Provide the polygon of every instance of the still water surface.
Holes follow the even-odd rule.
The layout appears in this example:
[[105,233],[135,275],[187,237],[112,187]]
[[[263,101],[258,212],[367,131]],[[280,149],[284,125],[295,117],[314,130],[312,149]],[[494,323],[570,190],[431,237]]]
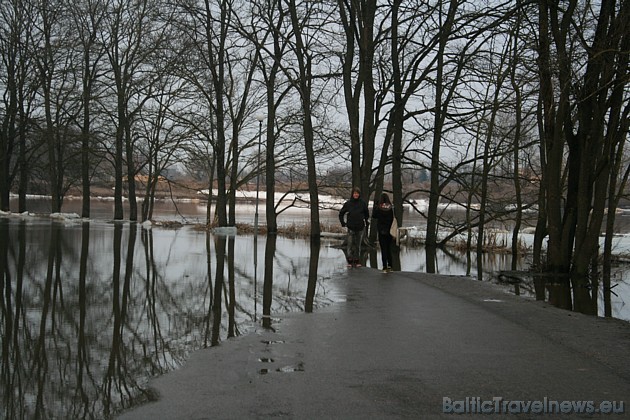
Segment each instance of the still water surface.
[[[339,240],[326,240],[315,244],[307,240],[245,235],[217,236],[189,225],[174,229],[156,227],[145,228],[138,224],[94,219],[90,221],[11,216],[0,218],[0,252],[2,276],[0,327],[2,340],[0,418],[67,418],[80,419],[107,418],[119,411],[150,399],[147,380],[183,365],[191,351],[219,344],[227,338],[247,333],[262,327],[273,327],[275,314],[290,311],[310,311],[333,302],[344,301],[345,295],[334,279],[347,270]],[[462,275],[466,273],[465,255],[441,253],[438,260],[439,273]],[[406,271],[424,271],[424,251],[403,246],[400,251],[400,267]],[[491,271],[509,268],[510,259],[501,255],[487,255],[486,268]],[[375,266],[380,259],[374,250],[368,257],[367,265]],[[331,211],[328,217],[333,222],[337,214]],[[252,213],[243,212],[243,218],[251,218]]]

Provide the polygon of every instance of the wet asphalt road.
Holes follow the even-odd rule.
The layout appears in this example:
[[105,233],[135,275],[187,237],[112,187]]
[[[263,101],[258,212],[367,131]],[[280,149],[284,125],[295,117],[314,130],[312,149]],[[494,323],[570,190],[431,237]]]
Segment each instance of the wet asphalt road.
[[[544,303],[508,294],[497,286],[459,277],[400,272],[385,274],[368,267],[340,273],[335,281],[346,290],[348,300],[310,313],[292,313],[274,316],[275,331],[261,329],[255,333],[225,341],[219,346],[195,352],[184,367],[152,381],[151,385],[159,399],[122,414],[119,419],[252,419],[273,418],[304,419],[408,419],[461,418],[452,412],[469,412],[468,418],[503,418],[524,410],[517,418],[630,418],[630,322],[591,317],[558,309]],[[592,401],[585,411],[609,408],[605,401],[615,402],[610,408],[618,410],[622,401],[624,414],[581,413],[575,407],[581,401]],[[545,408],[557,412],[565,410],[565,414],[544,413]]]

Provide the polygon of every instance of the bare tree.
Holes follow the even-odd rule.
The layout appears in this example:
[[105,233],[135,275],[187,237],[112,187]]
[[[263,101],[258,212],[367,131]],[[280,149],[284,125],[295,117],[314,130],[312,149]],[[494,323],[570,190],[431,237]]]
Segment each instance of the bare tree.
[[[589,274],[590,263],[599,251],[599,234],[606,211],[609,180],[616,175],[612,157],[625,140],[627,125],[623,118],[628,99],[627,93],[630,34],[627,29],[630,24],[630,2],[601,2],[599,10],[590,7],[582,8],[578,1],[570,1],[565,4],[553,4],[541,1],[538,5],[540,38],[538,44],[540,95],[542,107],[542,139],[545,167],[543,182],[549,236],[546,271],[555,275],[557,284],[550,286],[550,299],[560,306],[587,313],[594,313]],[[566,196],[563,190],[566,185]]]
[[268,234],[273,234],[277,232],[277,219],[274,200],[276,180],[275,176],[277,165],[276,154],[276,122],[279,110],[292,86],[282,79],[282,61],[287,51],[288,39],[282,35],[288,24],[289,11],[284,8],[282,0],[277,0],[256,6],[258,12],[253,15],[250,36],[256,45],[259,58],[260,73],[265,90],[265,110],[263,118],[266,122],[265,127],[265,170],[266,202],[266,221]]
[[170,180],[166,175],[170,166],[183,159],[183,155],[180,151],[190,139],[190,127],[185,124],[179,116],[182,86],[181,79],[160,70],[161,75],[152,86],[155,91],[152,95],[154,99],[144,107],[143,111],[137,116],[136,131],[142,141],[138,148],[138,155],[142,156],[142,165],[138,168],[146,175],[142,177],[144,184],[144,196],[141,211],[141,220],[151,220],[158,186],[163,188],[170,187]]
[[223,0],[215,2],[205,0],[199,8],[193,3],[184,2],[179,5],[185,13],[184,18],[180,22],[182,33],[194,49],[194,60],[182,67],[183,76],[196,87],[207,109],[205,116],[211,120],[209,130],[213,133],[201,133],[202,136],[212,141],[213,157],[217,183],[216,216],[219,226],[228,226],[227,206],[228,202],[226,180],[228,175],[226,149],[228,138],[227,134],[228,128],[226,101],[226,86],[229,86],[227,63],[229,51],[229,31],[232,26],[232,2]]
[[136,142],[139,138],[134,132],[134,124],[145,103],[153,97],[151,87],[158,76],[151,66],[156,54],[168,39],[170,18],[160,19],[160,3],[145,0],[133,3],[120,1],[110,4],[102,35],[102,41],[106,46],[110,67],[107,74],[114,82],[108,99],[115,103],[116,114],[111,117],[115,124],[114,157],[115,177],[114,198],[114,219],[122,219],[124,215],[122,201],[124,179],[126,176],[130,220],[138,220],[138,210],[136,192],[136,175],[139,169],[136,159]]
[[98,36],[106,7],[101,0],[87,0],[83,2],[73,2],[70,6],[70,11],[77,33],[78,42],[82,51],[82,78],[82,120],[80,124],[82,142],[81,149],[82,204],[82,217],[90,218],[90,204],[92,171],[91,156],[93,152],[91,127],[93,118],[92,109],[94,98],[94,86],[99,76],[100,62],[105,52],[98,40]]
[[10,210],[9,201],[9,195],[14,178],[19,175],[19,212],[26,211],[26,196],[29,174],[29,156],[31,148],[28,143],[30,111],[36,86],[29,70],[33,59],[29,51],[32,34],[31,26],[32,22],[31,16],[32,12],[24,2],[8,1],[0,4],[0,55],[3,64],[0,68],[0,82],[5,88],[3,98],[2,115],[0,135],[0,210],[6,211]]
[[217,185],[218,189],[217,202],[217,214],[219,226],[227,226],[228,221],[226,210],[227,199],[226,194],[226,170],[225,161],[226,139],[224,93],[227,32],[231,15],[228,1],[222,0],[215,7],[210,0],[205,0],[205,4],[203,27],[205,31],[205,44],[207,51],[206,64],[212,75],[212,84],[214,96],[214,100],[211,104],[216,121],[216,141],[213,146],[216,158]]
[[73,71],[77,58],[72,48],[74,37],[70,35],[71,27],[68,23],[68,14],[64,4],[53,1],[46,1],[39,4],[33,15],[33,43],[31,52],[37,69],[38,81],[38,91],[42,99],[41,107],[43,115],[43,121],[41,130],[46,148],[46,159],[44,163],[47,169],[51,198],[51,212],[60,212],[64,196],[68,189],[78,178],[76,159],[79,155],[77,144],[78,136],[73,126],[80,109],[80,102],[76,94],[77,74]]
[[[314,82],[316,78],[314,74],[315,64],[315,59],[322,60],[326,57],[318,53],[317,42],[318,28],[321,28],[316,21],[326,22],[328,13],[322,8],[322,4],[307,2],[302,2],[298,5],[295,0],[287,0],[286,5],[290,11],[291,25],[293,32],[294,43],[292,47],[297,63],[297,74],[293,79],[294,86],[300,95],[301,110],[303,117],[303,132],[310,204],[311,226],[310,232],[311,238],[319,238],[321,228],[319,220],[319,198],[315,150],[315,140],[313,126],[313,111],[317,101],[313,92]],[[307,30],[311,28],[316,28],[315,34]],[[323,40],[319,39],[320,46]]]
[[518,249],[519,237],[522,221],[523,202],[522,193],[522,185],[520,177],[520,157],[519,152],[522,141],[523,125],[523,98],[522,87],[517,75],[519,51],[523,49],[519,47],[519,38],[523,13],[519,0],[517,3],[515,23],[513,29],[510,33],[511,38],[510,65],[510,84],[515,96],[514,101],[514,108],[515,114],[513,142],[513,176],[516,205],[516,212],[514,224],[512,231],[512,256],[511,269],[516,271],[518,259]]
[[[257,68],[258,55],[251,45],[245,46],[241,45],[238,54],[236,51],[226,55],[227,59],[228,78],[230,82],[227,86],[226,93],[226,103],[231,127],[230,162],[230,187],[228,196],[229,220],[230,225],[236,225],[236,190],[241,186],[239,158],[244,147],[252,145],[253,141],[247,141],[245,145],[241,144],[241,133],[243,129],[251,119],[251,111],[254,107],[256,95],[251,94],[254,75]],[[257,172],[261,169],[257,168]]]
[[[446,97],[444,97],[444,77],[445,67],[444,58],[447,45],[451,36],[451,32],[455,22],[459,5],[456,0],[449,0],[448,10],[444,13],[441,0],[439,4],[438,17],[440,28],[437,36],[438,40],[437,60],[435,70],[435,97],[433,137],[432,141],[431,158],[430,187],[429,202],[427,214],[426,241],[427,250],[426,259],[427,272],[434,273],[436,269],[435,262],[437,239],[437,219],[438,205],[440,198],[440,153],[442,141],[443,130],[448,108],[459,77],[457,75],[453,77]],[[456,67],[458,72],[462,70],[461,64]]]
[[[375,146],[375,101],[376,91],[374,81],[374,57],[377,40],[374,33],[377,10],[377,0],[348,1],[338,0],[338,11],[345,34],[345,51],[342,59],[343,73],[343,83],[346,111],[348,115],[350,128],[350,135],[352,174],[353,185],[361,188],[365,197],[369,197]],[[363,120],[359,115],[363,104]],[[361,122],[363,129],[361,134],[360,130]]]
[[[123,174],[125,167],[125,145],[131,145],[131,112],[129,103],[134,85],[132,85],[133,74],[140,64],[137,59],[142,41],[142,36],[135,30],[143,27],[139,25],[131,25],[132,22],[141,21],[145,4],[139,3],[135,9],[131,7],[127,9],[124,2],[119,2],[109,5],[110,9],[107,14],[108,18],[102,33],[102,43],[106,45],[108,57],[113,75],[116,110],[115,121],[116,130],[114,146],[114,219],[119,220],[124,218],[123,201]],[[136,207],[134,174],[129,180],[129,170],[127,170],[128,183],[130,187],[128,192],[130,203],[130,219],[135,220],[133,213]],[[127,162],[129,166],[133,167],[132,162]]]

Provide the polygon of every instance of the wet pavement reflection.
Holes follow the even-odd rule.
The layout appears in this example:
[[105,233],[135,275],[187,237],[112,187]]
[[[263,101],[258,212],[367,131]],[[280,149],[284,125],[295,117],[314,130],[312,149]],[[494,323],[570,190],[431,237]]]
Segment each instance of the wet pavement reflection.
[[[1,418],[107,418],[119,411],[152,398],[147,388],[148,379],[176,368],[184,362],[190,352],[248,332],[261,320],[264,327],[273,328],[272,313],[289,311],[308,311],[344,298],[330,278],[338,266],[339,251],[324,242],[311,244],[304,241],[271,237],[255,239],[251,236],[216,236],[188,227],[177,229],[145,229],[135,223],[69,223],[44,221],[30,222],[0,219],[1,296],[2,308]],[[262,251],[265,263],[257,267],[251,256]],[[319,268],[319,260],[329,262]]]
[[[148,379],[182,366],[191,352],[201,348],[218,345],[229,338],[248,333],[259,327],[274,329],[274,314],[290,311],[311,312],[320,307],[345,300],[344,291],[335,278],[346,271],[344,257],[338,240],[324,239],[320,242],[282,237],[245,235],[227,236],[215,235],[188,225],[175,229],[143,227],[137,223],[97,221],[52,221],[46,218],[23,219],[17,218],[0,218],[0,286],[1,376],[0,418],[54,418],[95,419],[108,418],[122,410],[155,398],[148,387]],[[401,249],[396,261],[405,271],[423,271],[424,257],[418,249]],[[466,259],[454,254],[441,254],[438,267],[442,274],[466,274]],[[510,260],[501,256],[488,256],[491,270],[509,266]],[[365,257],[367,265],[375,266],[378,256],[375,250]],[[266,374],[269,368],[263,367],[259,373]],[[299,370],[300,365],[283,368]]]

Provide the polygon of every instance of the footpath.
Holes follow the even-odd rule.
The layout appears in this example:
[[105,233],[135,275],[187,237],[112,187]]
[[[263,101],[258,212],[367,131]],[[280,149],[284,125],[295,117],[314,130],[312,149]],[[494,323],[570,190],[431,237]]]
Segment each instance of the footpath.
[[275,331],[262,329],[248,335],[224,341],[219,346],[195,352],[183,368],[153,380],[150,384],[158,399],[124,413],[118,419],[257,419],[276,418],[299,419],[423,419],[464,418],[511,418],[519,412],[518,419],[563,418],[630,418],[630,322],[593,317],[558,309],[548,304],[509,294],[497,285],[459,277],[404,272],[382,273],[369,267],[341,272],[333,281],[346,292],[347,300],[309,313],[288,313],[272,317]]

